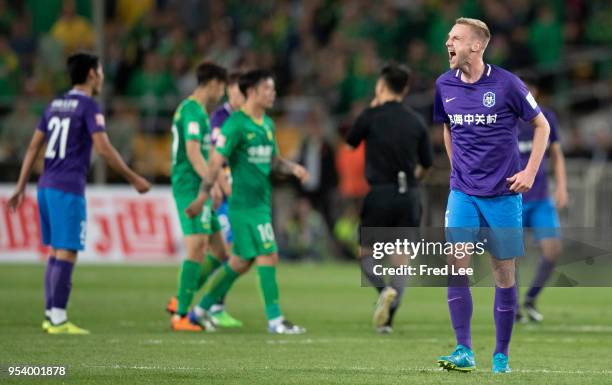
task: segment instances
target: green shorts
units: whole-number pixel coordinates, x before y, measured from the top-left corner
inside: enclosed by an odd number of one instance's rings
[[[196,199],[197,194],[190,194],[186,193],[180,194],[173,194],[175,201],[178,213],[180,224],[184,235],[204,234],[209,235],[222,230],[216,214],[212,207],[212,201],[210,198],[205,204],[203,210],[200,215],[190,219],[185,213],[185,209],[189,206],[192,201]]]
[[[230,206],[229,213],[229,217],[233,235],[233,253],[238,256],[244,259],[252,259],[258,256],[270,254],[274,253],[278,250],[271,221],[271,213],[269,209],[243,210],[233,210]]]

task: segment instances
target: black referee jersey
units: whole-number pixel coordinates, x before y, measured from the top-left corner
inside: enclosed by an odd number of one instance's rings
[[[346,139],[347,143],[355,148],[365,140],[365,176],[371,188],[362,208],[362,226],[407,226],[414,227],[419,226],[421,211],[417,180],[414,174],[417,164],[428,169],[432,164],[432,150],[426,125],[422,117],[413,110],[396,101],[391,101],[379,106],[366,109],[358,118]]]

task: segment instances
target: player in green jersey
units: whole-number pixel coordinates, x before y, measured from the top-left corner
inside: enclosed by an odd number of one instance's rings
[[[223,125],[216,143],[216,149],[212,151],[208,168],[202,181],[201,192],[185,211],[191,217],[197,217],[202,211],[202,205],[209,197],[223,164],[227,160],[232,173],[232,193],[229,199],[229,216],[234,238],[233,253],[223,267],[205,285],[203,298],[193,310],[193,317],[201,323],[207,323],[211,306],[228,292],[235,280],[242,274],[246,273],[254,262],[256,263],[268,321],[268,332],[276,334],[302,334],[305,329],[290,322],[283,317],[279,304],[279,291],[276,278],[276,268],[279,259],[272,225],[270,172],[274,171],[295,176],[303,182],[307,180],[309,173],[301,166],[279,156],[273,121],[265,114],[265,110],[272,107],[276,96],[274,80],[270,72],[262,70],[253,70],[241,76],[239,82],[240,91],[247,97],[242,109],[232,114]]]
[[[202,286],[211,273],[227,259],[218,221],[212,206],[212,199],[203,202],[200,214],[191,218],[185,215],[184,209],[197,197],[200,184],[207,168],[207,162],[211,144],[211,129],[205,105],[217,103],[224,94],[227,77],[227,71],[222,67],[210,62],[204,62],[198,66],[196,70],[198,85],[192,94],[180,104],[174,115],[172,129],[173,138],[172,145],[172,172],[171,177],[172,189],[184,237],[187,256],[182,264],[179,277],[177,298],[169,303],[167,310],[174,314],[171,319],[171,329],[178,331],[202,331],[202,326],[189,320],[187,316],[194,295]],[[220,183],[215,183],[213,198],[221,195],[220,190],[222,182],[220,177]],[[213,325],[207,325],[210,329]]]

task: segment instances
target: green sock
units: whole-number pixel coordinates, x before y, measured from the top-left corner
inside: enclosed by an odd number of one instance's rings
[[[204,288],[204,294],[198,306],[208,311],[212,305],[218,302],[220,298],[224,297],[231,287],[234,282],[240,275],[231,268],[227,262],[226,262],[210,280],[206,284]]]
[[[267,318],[270,320],[281,316],[281,312],[279,304],[279,291],[276,276],[276,266],[262,265],[257,266],[257,271],[259,276],[260,286],[263,296]]]
[[[208,278],[220,265],[221,267],[221,262],[213,256],[208,253],[202,265],[201,272],[200,276],[197,283],[197,290],[199,290],[205,283]]]
[[[186,315],[191,304],[195,293],[197,290],[197,284],[201,269],[201,263],[186,259],[183,262],[179,277],[179,288],[177,297],[178,301],[178,308],[177,313],[182,316]]]

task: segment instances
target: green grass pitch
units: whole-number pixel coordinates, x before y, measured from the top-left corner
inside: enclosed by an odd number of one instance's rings
[[[371,330],[370,317],[376,296],[372,288],[361,288],[358,267],[352,264],[282,265],[279,272],[282,308],[291,320],[308,328],[308,334],[301,336],[271,336],[266,333],[264,313],[254,271],[239,280],[227,301],[230,312],[245,323],[244,329],[212,333],[180,334],[170,332],[164,308],[167,299],[175,291],[177,268],[172,266],[117,266],[81,265],[76,268],[70,311],[70,320],[93,331],[91,336],[49,336],[40,331],[43,302],[42,285],[43,265],[0,265],[1,314],[0,319],[0,365],[67,365],[69,374],[66,378],[0,378],[0,383],[13,384],[252,384],[562,384],[612,384],[612,288],[551,288],[544,291],[540,306],[546,318],[542,325],[516,325],[510,352],[512,374],[495,376],[490,373],[494,334],[492,311],[493,288],[474,288],[473,338],[478,370],[470,374],[440,372],[435,365],[436,356],[452,351],[453,337],[447,310],[445,288],[408,288],[393,335],[378,336]]]

